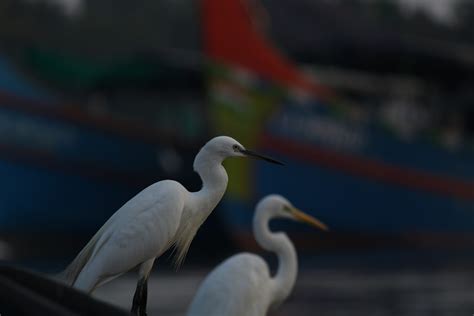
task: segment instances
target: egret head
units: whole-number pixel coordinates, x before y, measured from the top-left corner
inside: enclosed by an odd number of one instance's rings
[[[203,149],[220,157],[222,160],[229,157],[248,157],[260,159],[273,163],[283,165],[283,163],[271,158],[254,152],[246,149],[244,146],[234,139],[230,137],[226,136],[219,136],[214,138],[207,142]]]
[[[272,211],[274,216],[278,218],[287,218],[308,224],[319,229],[326,231],[328,230],[328,227],[323,223],[317,219],[307,214],[296,208],[285,198],[279,195],[273,194],[267,196],[260,201],[257,206],[257,212],[262,211]]]

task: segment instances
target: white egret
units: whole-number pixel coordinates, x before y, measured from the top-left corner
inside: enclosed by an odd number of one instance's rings
[[[280,162],[245,149],[242,145],[231,137],[221,136],[212,139],[204,145],[195,157],[193,167],[202,179],[202,190],[195,192],[189,192],[180,183],[170,180],[159,181],[144,189],[114,213],[93,237],[61,275],[60,277],[75,288],[91,293],[95,288],[138,266],[139,266],[139,278],[132,305],[132,313],[146,316],[147,280],[155,259],[173,245],[175,249],[175,264],[180,266],[197,231],[221,199],[226,189],[228,177],[222,162],[228,157],[253,157],[280,164]]]
[[[268,310],[274,308],[284,301],[292,291],[297,275],[297,255],[292,243],[284,232],[272,233],[267,225],[272,218],[288,218],[304,222],[323,230],[328,230],[325,224],[293,207],[289,201],[278,195],[269,195],[261,200],[257,206],[253,221],[253,232],[258,243],[265,249],[277,253],[279,265],[275,276],[271,277],[268,265],[260,256],[249,253],[241,253],[228,258],[211,272],[202,283],[193,300],[188,311],[188,316],[261,316],[266,315]]]

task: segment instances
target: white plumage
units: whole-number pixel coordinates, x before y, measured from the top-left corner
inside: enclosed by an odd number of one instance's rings
[[[275,252],[278,257],[279,265],[275,276],[271,276],[267,263],[258,255],[247,253],[237,254],[224,261],[208,275],[199,288],[188,310],[188,316],[262,316],[267,314],[268,310],[274,308],[284,301],[292,291],[297,275],[297,256],[293,245],[285,233],[280,232],[274,233],[269,230],[268,223],[273,218],[282,217],[302,221],[324,230],[328,230],[326,226],[318,220],[303,213],[292,206],[289,201],[278,195],[269,195],[260,201],[256,208],[253,224],[254,235],[258,243],[266,250]]]
[[[175,261],[177,265],[181,264],[197,231],[221,199],[226,189],[228,178],[222,163],[225,158],[235,156],[252,156],[272,162],[278,162],[245,149],[240,143],[230,137],[222,136],[211,139],[199,152],[194,160],[194,170],[201,176],[203,187],[199,192],[189,192],[180,183],[170,180],[161,181],[151,185],[139,193],[112,215],[93,237],[61,275],[66,282],[76,288],[90,293],[97,287],[140,265],[139,280],[133,303],[132,312],[144,315],[146,302],[146,282],[155,259],[172,246],[176,246]]]
[[[202,316],[207,315],[211,316],[224,315],[232,316],[237,315],[247,316],[254,315],[265,315],[271,300],[269,293],[266,289],[271,287],[271,280],[269,270],[267,265],[259,256],[248,253],[241,253],[228,258],[212,271],[201,285],[192,302],[187,315],[190,316]]]

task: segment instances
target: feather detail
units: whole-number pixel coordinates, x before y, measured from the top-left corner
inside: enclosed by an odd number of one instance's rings
[[[175,246],[171,255],[173,257],[172,262],[176,270],[181,266],[185,259],[192,241],[196,234],[199,226],[197,227],[191,224],[191,221],[186,221],[188,222],[182,224],[176,235],[177,236],[173,246]]]

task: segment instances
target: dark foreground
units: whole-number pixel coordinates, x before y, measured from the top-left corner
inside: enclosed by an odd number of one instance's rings
[[[413,269],[368,269],[358,268],[354,270],[335,268],[305,269],[301,270],[292,296],[276,311],[269,314],[276,316],[292,315],[345,316],[392,316],[426,316],[458,316],[466,315],[470,316],[474,314],[474,269],[462,268],[431,268],[427,271],[421,267]],[[148,315],[185,315],[186,309],[200,282],[209,270],[200,269],[198,270],[183,270],[179,272],[158,273],[152,276],[149,285]],[[95,293],[95,297],[129,310],[135,284],[135,274],[128,274],[98,289]]]

